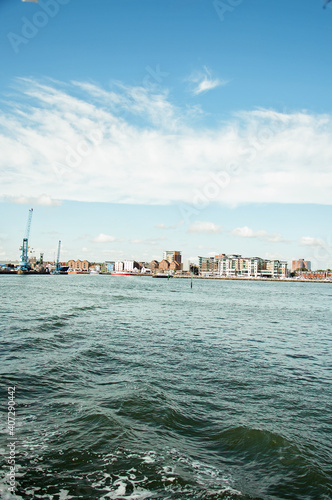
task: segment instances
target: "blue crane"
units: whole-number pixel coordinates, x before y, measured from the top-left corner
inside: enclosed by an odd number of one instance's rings
[[[30,269],[31,267],[28,256],[28,248],[29,250],[28,242],[30,231],[31,221],[33,212],[33,208],[29,209],[29,213],[27,225],[25,235],[22,246],[19,250],[22,250],[21,259],[19,263],[19,269],[22,271],[26,271]]]
[[[60,262],[59,264],[60,257],[61,241],[62,240],[59,240],[58,245],[57,258],[56,263],[55,274],[59,274],[60,272]]]

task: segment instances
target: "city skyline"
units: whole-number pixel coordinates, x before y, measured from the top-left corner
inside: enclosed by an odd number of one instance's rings
[[[332,163],[332,104],[328,98],[332,73],[330,61],[332,6],[308,0],[291,4],[274,0],[267,5],[261,0],[231,4],[223,11],[221,2],[157,2],[144,0],[138,5],[130,1],[112,2],[101,1],[94,7],[86,0],[81,0],[79,8],[73,0],[46,1],[37,3],[3,2],[0,8],[3,21],[0,31],[3,71],[0,80],[1,203],[0,260],[18,259],[29,208],[34,207],[30,240],[36,256],[41,252],[52,261],[60,238],[63,259],[77,258],[100,261],[117,258],[157,259],[165,248],[181,248],[184,259],[197,260],[197,255],[236,254],[291,261],[302,257],[312,262],[313,269],[332,267],[332,238],[328,223],[331,219]]]

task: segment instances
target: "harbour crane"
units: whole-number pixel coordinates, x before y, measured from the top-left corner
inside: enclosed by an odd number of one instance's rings
[[[33,212],[33,208],[32,207],[29,211],[28,220],[25,235],[22,246],[20,249],[22,251],[21,258],[19,264],[19,270],[22,271],[28,271],[31,267],[31,266],[29,262],[28,252],[29,248],[28,241],[30,232],[31,222]]]
[[[59,264],[60,256],[61,244],[61,240],[59,240],[58,245],[57,258],[56,263],[55,274],[59,274],[60,272],[60,262]]]

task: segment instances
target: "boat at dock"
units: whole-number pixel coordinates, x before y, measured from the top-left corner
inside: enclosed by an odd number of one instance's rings
[[[126,271],[115,271],[110,273],[111,275],[120,276],[131,276],[135,273],[133,273]]]

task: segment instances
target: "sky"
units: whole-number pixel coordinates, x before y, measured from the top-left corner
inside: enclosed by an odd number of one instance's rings
[[[30,208],[34,208],[29,242],[34,256],[43,251],[45,260],[54,260],[59,239],[62,243],[61,260],[86,259],[92,262],[118,259],[161,260],[164,250],[181,250],[184,260],[224,253],[291,261],[300,258],[312,261],[313,269],[332,268],[331,206],[332,200],[332,108],[331,89],[332,3],[323,8],[324,0],[162,0],[40,0],[36,3],[13,0],[0,0],[0,260],[18,259]]]

